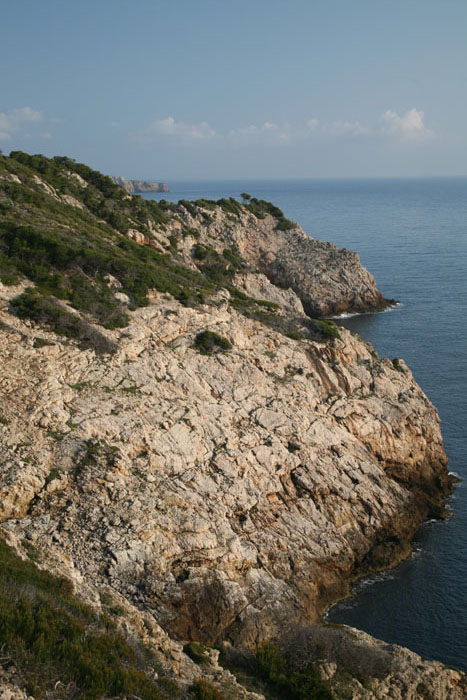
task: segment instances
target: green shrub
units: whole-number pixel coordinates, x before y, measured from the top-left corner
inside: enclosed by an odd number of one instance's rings
[[[260,200],[252,197],[247,207],[256,217],[261,219],[265,218],[268,214],[277,219],[276,230],[288,230],[296,227],[296,224],[287,219],[279,208],[271,203],[264,200]]]
[[[312,326],[314,325],[324,339],[328,340],[337,339],[341,339],[338,326],[331,320],[313,320],[310,325]]]
[[[203,354],[212,354],[216,352],[229,350],[232,346],[230,342],[225,338],[214,332],[206,330],[196,334],[194,346]]]
[[[12,299],[11,303],[12,307],[20,318],[29,318],[36,322],[46,324],[55,332],[66,337],[77,339],[83,348],[92,348],[99,354],[113,354],[116,350],[116,344],[107,338],[96,328],[82,319],[79,315],[66,311],[53,296],[45,296],[36,289],[29,287],[20,295]]]
[[[310,666],[300,671],[289,672],[286,661],[276,646],[270,642],[265,642],[257,648],[256,657],[257,671],[259,676],[269,684],[282,700],[333,700],[334,696],[329,689],[320,679],[314,668]]]
[[[151,651],[134,641],[129,643],[108,616],[96,616],[93,610],[74,598],[71,583],[38,569],[32,561],[23,561],[0,540],[0,647],[14,665],[28,692],[39,700],[52,693],[58,677],[63,685],[63,697],[78,700],[96,700],[102,697],[119,697],[135,695],[144,700],[158,700],[174,696],[174,685],[168,687],[151,679],[147,672],[156,664]]]
[[[228,199],[224,198],[217,200],[217,205],[221,207],[225,212],[233,215],[237,217],[242,213],[242,207],[236,199],[232,197]]]
[[[207,648],[202,644],[196,641],[192,641],[185,644],[183,648],[184,653],[188,655],[196,664],[202,665],[209,664],[210,660],[207,652]]]
[[[276,646],[270,642],[265,642],[258,646],[256,653],[256,660],[258,673],[264,680],[272,680],[284,676],[286,667],[286,662]]]
[[[191,695],[193,696],[194,700],[226,700],[225,696],[213,686],[206,681],[202,680],[198,680],[191,686],[190,691]]]

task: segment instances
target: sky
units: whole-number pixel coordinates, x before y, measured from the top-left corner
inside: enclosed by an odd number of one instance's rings
[[[18,149],[48,155],[66,155],[109,174],[161,181],[224,178],[392,177],[409,176],[467,175],[467,0],[287,0],[164,0],[81,0],[75,4],[57,0],[12,0],[4,3],[0,15],[0,147],[5,154]]]

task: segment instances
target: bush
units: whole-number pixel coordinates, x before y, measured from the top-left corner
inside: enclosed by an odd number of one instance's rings
[[[158,700],[174,696],[174,687],[153,681],[148,674],[156,663],[151,651],[134,641],[130,644],[117,629],[116,625],[106,616],[96,617],[94,611],[74,597],[71,583],[39,569],[30,561],[23,561],[0,539],[0,645],[4,656],[9,656],[28,692],[39,700],[53,694],[57,679],[61,681],[62,697],[78,700],[98,700],[96,698],[135,695],[144,700]]]
[[[256,659],[258,675],[269,684],[282,700],[333,700],[334,696],[329,689],[319,678],[315,669],[311,666],[299,671],[291,672],[287,667],[286,661],[276,646],[270,642],[265,642],[258,647],[256,654]]]
[[[184,653],[188,655],[194,662],[200,665],[204,665],[210,662],[206,647],[202,644],[196,641],[192,641],[185,644],[183,648]]]
[[[198,680],[191,686],[190,691],[191,694],[195,700],[226,700],[225,696],[216,689],[216,688],[206,681],[202,680]]]
[[[231,214],[237,217],[242,213],[242,207],[236,199],[232,197],[228,199],[222,198],[217,201],[217,205],[221,207],[226,213]]]
[[[331,320],[313,320],[310,325],[313,326],[314,325],[324,339],[328,340],[337,339],[341,339],[338,326]]]
[[[247,206],[247,207],[256,217],[261,219],[265,218],[268,214],[276,218],[278,222],[276,226],[276,230],[288,230],[296,227],[296,224],[287,219],[279,208],[271,203],[264,200],[259,200],[256,198],[252,198]]]
[[[197,334],[195,338],[195,347],[199,350],[201,354],[212,354],[216,352],[229,350],[232,346],[230,342],[225,338],[216,333],[208,330],[206,330]]]
[[[55,332],[60,335],[79,340],[82,348],[92,348],[99,354],[113,354],[117,348],[116,344],[110,340],[97,329],[83,319],[77,314],[66,311],[53,296],[43,296],[36,288],[29,287],[20,295],[12,299],[11,303],[12,307],[20,318],[28,318],[36,322],[46,324]]]

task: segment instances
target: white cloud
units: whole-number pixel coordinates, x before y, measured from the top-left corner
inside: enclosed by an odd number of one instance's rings
[[[312,131],[317,129],[319,125],[319,121],[317,118],[313,118],[309,120],[308,120],[306,124],[308,128],[308,129],[312,130]]]
[[[157,134],[165,136],[178,137],[189,140],[205,140],[214,138],[218,136],[217,132],[209,126],[208,122],[202,122],[198,124],[188,124],[181,121],[177,121],[170,116],[163,119],[153,121],[145,133],[148,134]]]
[[[321,140],[365,138],[380,139],[388,136],[405,140],[420,140],[432,137],[434,133],[424,125],[424,112],[414,108],[401,116],[391,109],[384,112],[376,124],[369,124],[361,121],[340,119],[332,121],[321,121],[315,116],[300,124],[278,123],[271,121],[233,128],[225,132],[218,132],[206,122],[195,124],[179,121],[170,116],[152,122],[147,129],[139,132],[139,136],[145,138],[156,135],[186,141],[194,141],[223,140],[227,142],[276,145]],[[0,120],[0,131],[5,130]]]
[[[38,123],[43,121],[43,115],[40,111],[34,110],[28,106],[10,110],[7,112],[0,112],[0,139],[9,139],[14,135],[25,135],[23,132],[24,127],[33,123]]]
[[[423,140],[433,137],[434,133],[424,125],[424,111],[413,108],[401,116],[396,112],[388,109],[381,116],[380,120],[382,133],[409,140]]]
[[[250,139],[263,140],[267,140],[271,142],[282,143],[288,142],[296,135],[288,124],[279,125],[272,122],[267,121],[260,125],[251,125],[230,130],[227,135],[230,139],[237,140],[246,140]]]
[[[9,112],[10,117],[12,121],[19,124],[22,123],[38,122],[42,121],[43,117],[42,113],[40,111],[34,110],[28,106],[18,109],[14,109]]]
[[[338,135],[344,134],[355,135],[365,135],[370,133],[370,128],[358,121],[334,121],[325,125],[325,130],[330,133]]]

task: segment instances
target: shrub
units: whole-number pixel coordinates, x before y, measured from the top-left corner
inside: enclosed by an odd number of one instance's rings
[[[270,642],[265,642],[258,647],[256,653],[256,662],[259,675],[266,680],[276,679],[284,675],[286,667],[286,663],[276,646]]]
[[[184,653],[188,655],[194,662],[200,665],[204,665],[210,662],[206,647],[202,644],[196,641],[192,641],[185,644],[183,648]]]
[[[62,683],[63,697],[79,700],[95,700],[102,697],[119,697],[135,695],[144,700],[159,700],[173,696],[173,685],[167,694],[165,684],[150,679],[148,672],[156,664],[152,652],[135,641],[130,644],[107,616],[96,616],[93,610],[74,597],[71,583],[38,569],[32,561],[23,561],[0,540],[0,645],[4,656],[9,656],[28,692],[39,700],[53,694],[58,677]]]
[[[212,331],[206,330],[197,334],[195,338],[195,347],[203,354],[212,354],[216,352],[229,350],[232,346],[230,342],[225,338]]]
[[[233,215],[237,217],[242,212],[242,208],[238,201],[235,198],[231,197],[228,199],[222,198],[217,201],[217,205],[221,207],[225,212]]]
[[[46,324],[57,334],[80,341],[81,347],[94,349],[98,354],[113,354],[117,348],[116,344],[110,340],[97,329],[74,313],[65,310],[53,296],[45,296],[36,289],[29,287],[20,295],[12,299],[11,303],[12,307],[20,318],[29,318],[36,322]]]
[[[190,691],[191,694],[195,700],[226,700],[225,696],[220,692],[216,688],[206,681],[202,680],[198,680],[191,686]]]
[[[310,325],[314,325],[324,339],[330,340],[335,339],[341,339],[338,326],[331,320],[313,320]]]
[[[256,659],[258,674],[269,684],[282,700],[333,700],[334,696],[329,689],[320,679],[315,669],[311,666],[299,671],[290,672],[285,659],[275,645],[270,642],[265,642],[258,647],[256,654]]]

